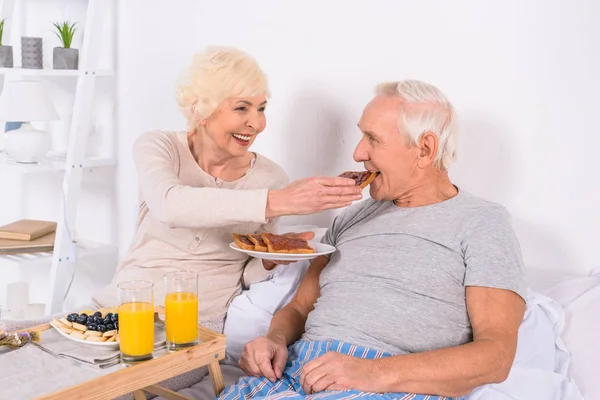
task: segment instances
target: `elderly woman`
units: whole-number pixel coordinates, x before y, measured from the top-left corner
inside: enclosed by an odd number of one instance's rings
[[[211,48],[194,58],[184,83],[178,87],[178,100],[181,111],[188,121],[188,130],[176,132],[155,131],[144,134],[134,143],[134,157],[140,188],[140,205],[136,231],[131,247],[119,266],[113,283],[93,297],[96,304],[103,307],[116,305],[116,284],[130,280],[146,280],[154,283],[156,304],[163,304],[164,296],[162,278],[165,271],[176,269],[199,272],[199,321],[216,330],[221,330],[228,305],[241,288],[269,277],[278,263],[253,258],[229,248],[232,232],[247,233],[270,230],[277,216],[307,214],[346,206],[361,198],[360,190],[351,179],[336,178],[307,178],[287,185],[287,177],[282,168],[267,158],[248,149],[266,126],[265,110],[269,93],[266,77],[254,59],[242,52],[232,48]]]

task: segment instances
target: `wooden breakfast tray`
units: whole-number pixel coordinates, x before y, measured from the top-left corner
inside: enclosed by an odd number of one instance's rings
[[[157,383],[184,373],[204,366],[208,367],[215,394],[218,395],[224,388],[224,383],[219,361],[225,358],[226,336],[203,327],[198,327],[199,344],[189,348],[170,353],[165,351],[153,359],[129,367],[119,366],[103,375],[64,389],[62,389],[36,398],[42,400],[58,400],[74,398],[84,398],[88,400],[108,400],[132,392],[135,400],[146,399],[144,391],[175,400],[191,400],[190,398],[165,388],[158,386]],[[25,329],[22,331],[44,331],[53,328],[49,323]],[[164,309],[160,307],[155,307],[156,312],[163,313]]]

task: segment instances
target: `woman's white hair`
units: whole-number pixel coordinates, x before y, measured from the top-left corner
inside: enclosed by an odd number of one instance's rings
[[[440,90],[434,86],[426,83],[414,80],[406,80],[404,81],[383,83],[377,86],[376,91],[378,95],[390,95],[400,97],[403,101],[399,111],[398,126],[399,132],[407,136],[411,144],[416,144],[422,135],[428,132],[435,134],[438,139],[438,151],[435,158],[436,165],[446,170],[456,158],[456,151],[458,135],[458,129],[457,118],[453,106]]]
[[[177,88],[177,99],[180,110],[187,120],[190,129],[196,128],[197,121],[208,117],[218,108],[222,101],[228,98],[264,95],[270,97],[267,79],[255,59],[244,52],[230,47],[208,47],[206,50],[194,56],[191,64],[183,74]]]

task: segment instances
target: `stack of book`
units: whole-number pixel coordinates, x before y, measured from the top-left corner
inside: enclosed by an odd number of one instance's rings
[[[4,226],[0,226],[0,254],[16,254],[42,252],[52,251],[54,247],[55,234],[56,228],[56,222],[23,219]]]

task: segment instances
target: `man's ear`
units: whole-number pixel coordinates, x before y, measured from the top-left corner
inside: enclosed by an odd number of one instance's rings
[[[418,143],[419,150],[418,159],[418,166],[421,168],[425,168],[429,166],[434,164],[437,153],[438,147],[438,139],[436,135],[431,132],[426,132],[419,138]]]

